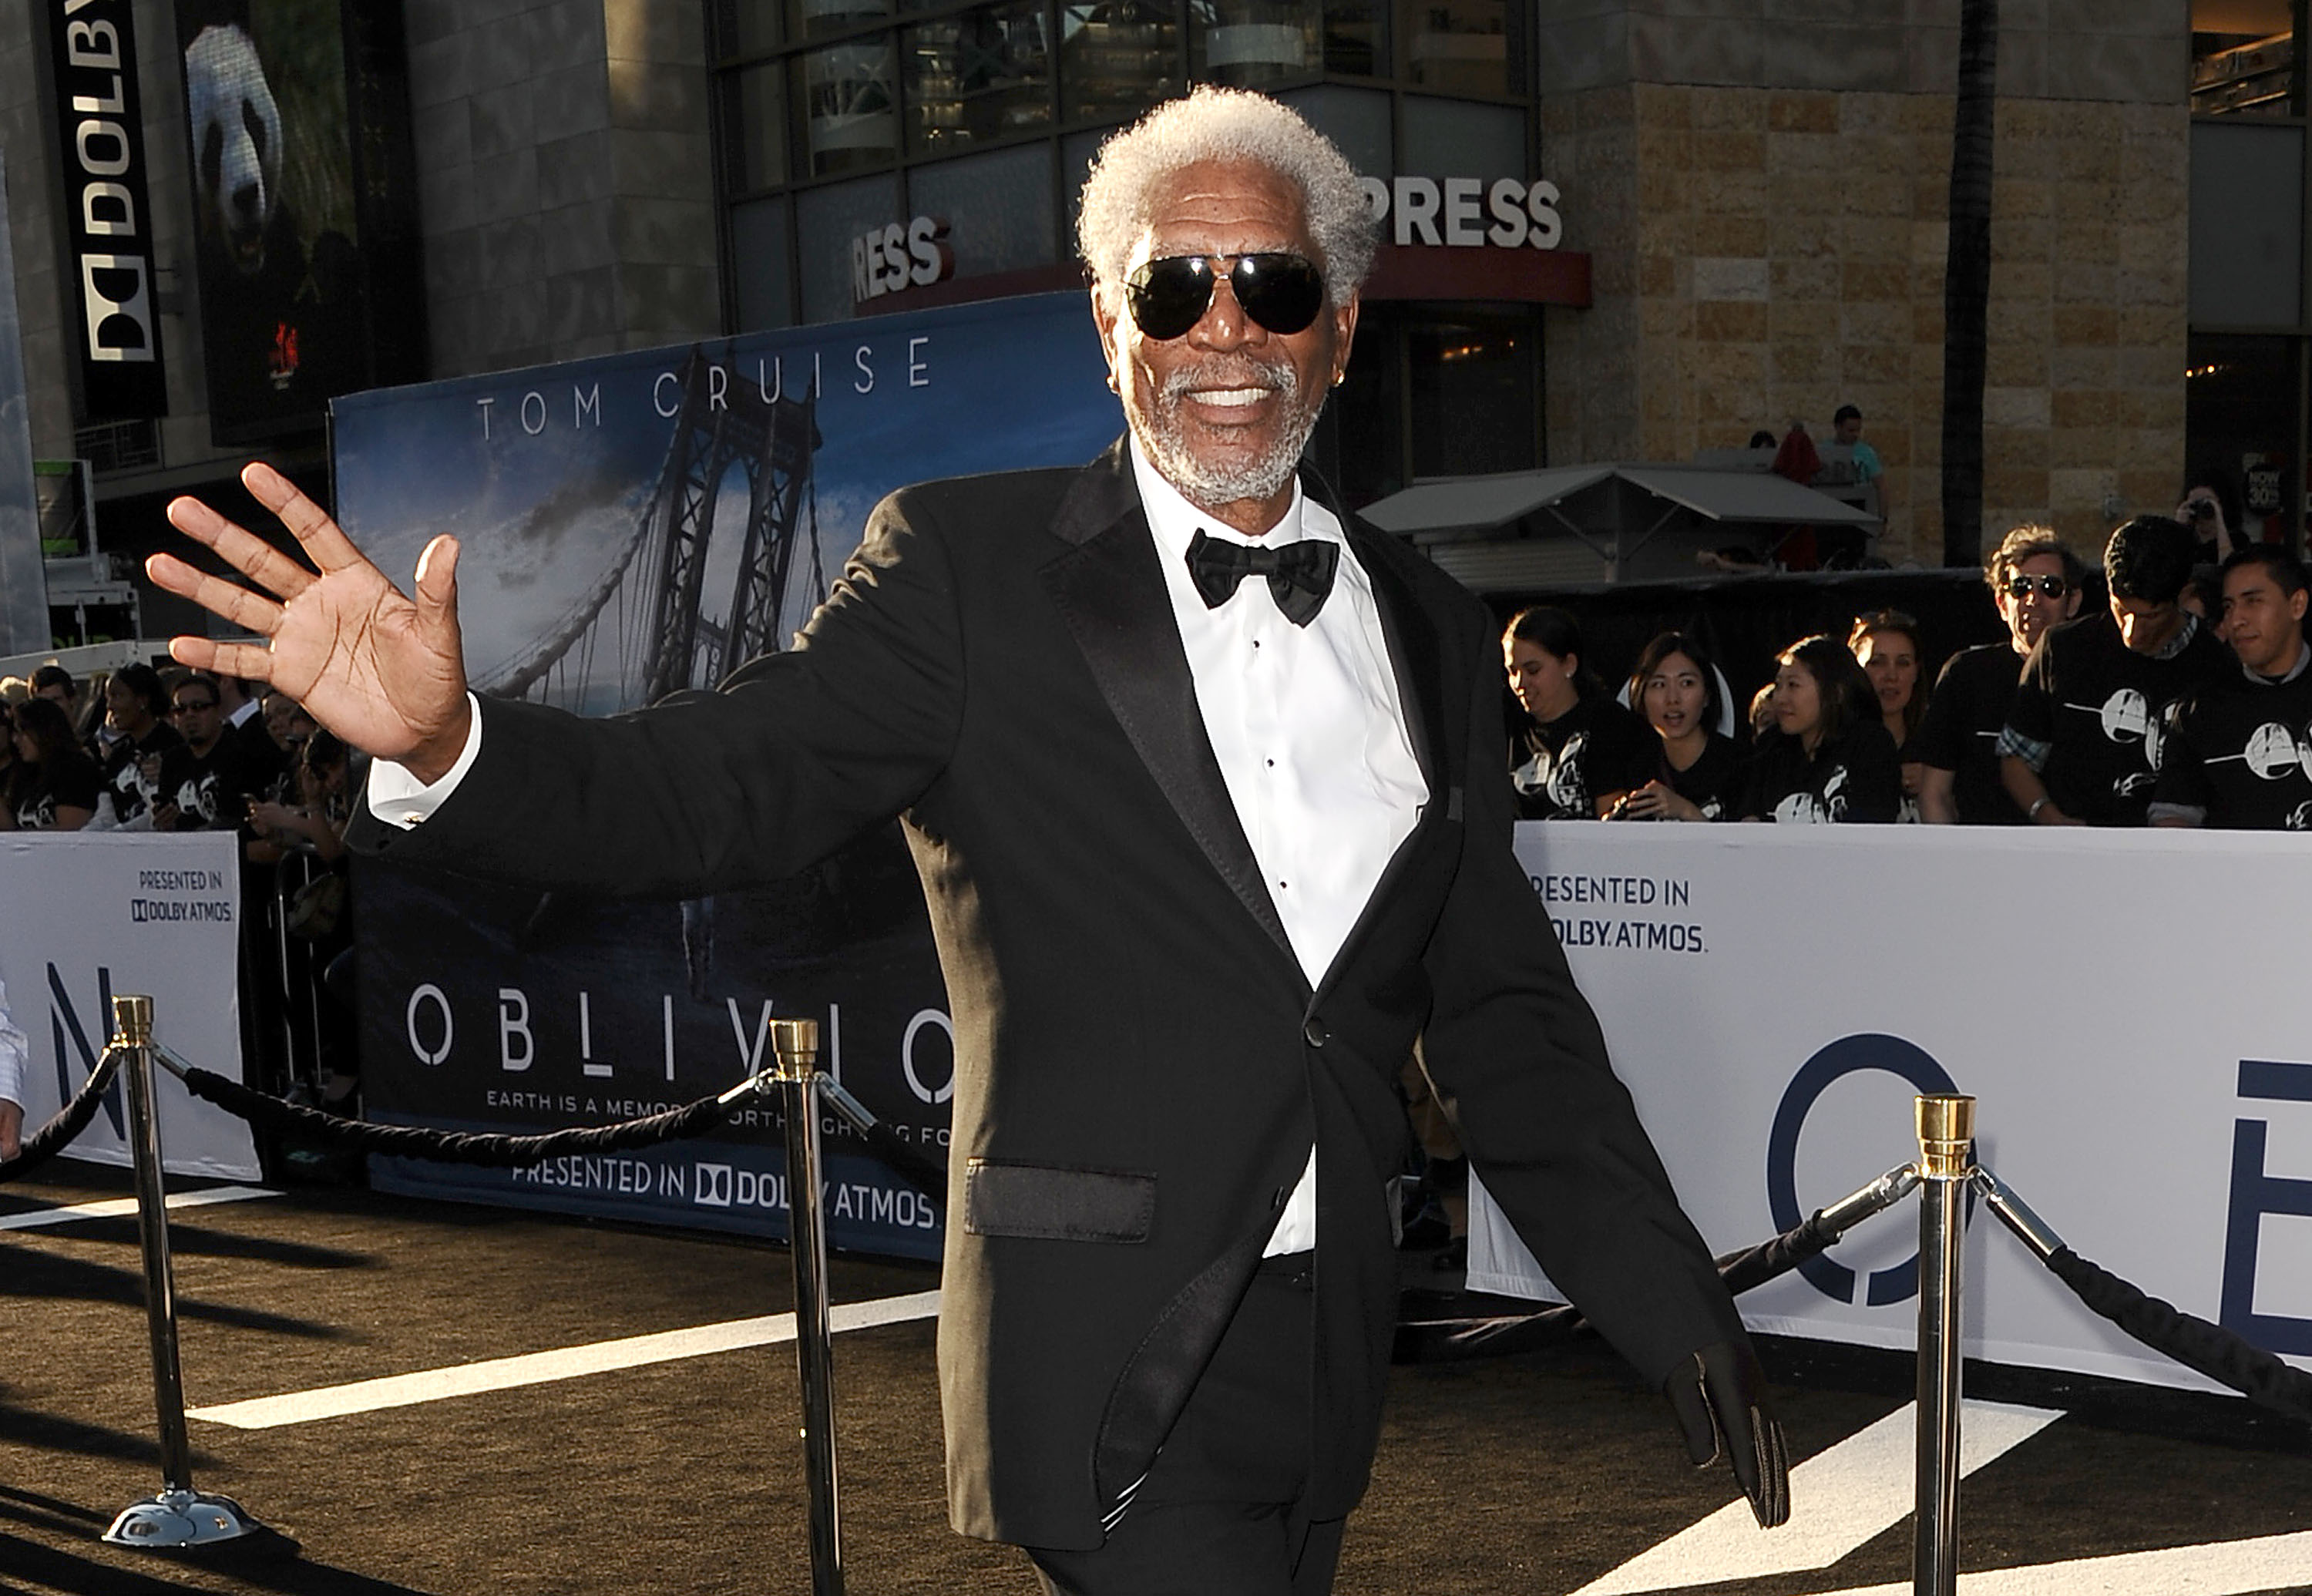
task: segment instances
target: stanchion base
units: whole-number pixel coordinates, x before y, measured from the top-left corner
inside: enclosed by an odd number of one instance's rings
[[[150,1549],[172,1549],[225,1542],[269,1531],[231,1498],[190,1491],[169,1491],[134,1504],[122,1511],[101,1538],[108,1544]]]

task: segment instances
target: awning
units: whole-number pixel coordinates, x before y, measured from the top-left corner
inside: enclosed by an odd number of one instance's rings
[[[1369,505],[1361,513],[1376,526],[1400,535],[1493,531],[1617,477],[1642,491],[1714,522],[1735,523],[1876,526],[1878,519],[1853,506],[1769,472],[1719,470],[1668,464],[1607,463],[1423,482]]]

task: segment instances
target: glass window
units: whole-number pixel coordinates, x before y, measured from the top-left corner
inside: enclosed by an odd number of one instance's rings
[[[1433,178],[1474,177],[1488,180],[1506,177],[1522,180],[1527,176],[1527,114],[1521,109],[1408,95],[1404,100],[1404,171]]]
[[[770,63],[724,75],[722,79],[724,146],[728,163],[728,178],[734,193],[742,194],[779,185],[786,180],[787,109],[784,63]]]
[[[1510,96],[1522,92],[1521,9],[1513,0],[1421,0],[1408,9],[1407,80],[1412,84],[1458,94]]]
[[[1387,92],[1327,83],[1297,89],[1279,96],[1339,147],[1359,174],[1386,179],[1394,175],[1390,100]]]
[[[2299,345],[2293,338],[2196,336],[2189,340],[2185,420],[2186,486],[2213,488],[2228,525],[2255,541],[2301,548],[2302,530],[2298,515],[2301,478],[2294,462],[2299,435],[2298,395]]]
[[[1326,0],[1323,13],[1323,57],[1325,69],[1333,74],[1388,78],[1393,75],[1388,28],[1389,8],[1384,0]]]
[[[852,31],[893,15],[892,0],[792,0],[795,12],[794,36],[800,39],[818,39]]]
[[[880,229],[902,219],[896,176],[885,175],[805,190],[795,197],[795,225],[800,244],[801,311],[803,322],[815,325],[848,320],[853,314],[854,303],[853,242],[871,228]]]
[[[744,58],[759,55],[784,42],[784,0],[710,0],[710,34],[717,60]]]
[[[891,35],[886,34],[807,53],[799,58],[811,176],[822,176],[887,165],[895,161],[898,127],[895,53]]]
[[[2191,28],[2191,110],[2197,115],[2287,116],[2301,113],[2303,101],[2295,40],[2299,31],[2299,0],[2193,0]]]
[[[2303,169],[2305,133],[2301,127],[2229,120],[2191,126],[2188,240],[2190,320],[2197,324],[2239,326],[2295,326],[2302,312]]]
[[[783,197],[749,202],[731,208],[730,223],[732,276],[737,315],[737,331],[744,332],[792,326],[794,318],[788,203]]]
[[[1054,240],[1051,152],[1047,144],[1041,144],[914,168],[909,174],[909,210],[946,220],[958,277],[1045,266],[1053,260]]]
[[[911,151],[931,153],[994,142],[1049,126],[1052,115],[1049,54],[1044,5],[1033,0],[1027,4],[983,6],[906,30],[903,37]]]
[[[1101,144],[1114,133],[1114,128],[1102,128],[1071,135],[1063,139],[1061,147],[1063,189],[1072,248],[1074,229],[1080,216],[1082,191],[1093,158]]]
[[[1415,478],[1529,469],[1537,464],[1537,397],[1540,390],[1538,316],[1531,311],[1458,312],[1440,308],[1407,312],[1406,329],[1412,430],[1411,474]]]
[[[1063,118],[1070,122],[1127,120],[1160,100],[1178,94],[1183,87],[1177,11],[1172,5],[1136,0],[1073,0],[1061,7],[1061,73]]]
[[[1310,76],[1321,70],[1323,33],[1321,0],[1191,0],[1192,75],[1198,80],[1236,86],[1254,86]]]

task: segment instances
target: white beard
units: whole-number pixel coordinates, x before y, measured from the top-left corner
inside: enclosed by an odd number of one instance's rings
[[[1269,497],[1280,491],[1292,478],[1320,411],[1324,396],[1320,390],[1314,403],[1303,402],[1297,374],[1288,362],[1267,364],[1240,356],[1218,358],[1198,370],[1183,369],[1172,373],[1152,403],[1149,434],[1140,441],[1158,471],[1194,504],[1210,506]],[[1241,463],[1221,464],[1199,460],[1188,448],[1180,417],[1180,403],[1191,388],[1217,386],[1264,387],[1278,394],[1293,417],[1264,453]]]

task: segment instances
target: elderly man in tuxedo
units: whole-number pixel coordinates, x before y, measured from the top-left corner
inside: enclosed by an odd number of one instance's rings
[[[1254,94],[1203,89],[1108,141],[1084,189],[1081,231],[1095,316],[1130,433],[1090,466],[932,482],[891,495],[795,650],[750,662],[721,688],[601,721],[470,697],[460,665],[451,539],[429,545],[406,599],[308,502],[259,467],[245,480],[302,540],[317,575],[190,500],[171,506],[175,524],[254,579],[241,588],[156,556],[153,578],[268,640],[247,646],[179,638],[178,658],[277,684],[378,761],[355,845],[410,861],[549,887],[678,895],[785,875],[898,814],[921,873],[954,1013],[958,1058],[940,1352],[951,1522],[964,1533],[1021,1544],[1052,1592],[1263,1596],[1324,1592],[1375,1448],[1397,1293],[1387,1190],[1407,1134],[1394,1080],[1416,1042],[1484,1178],[1554,1278],[1648,1378],[1666,1386],[1697,1462],[1727,1453],[1763,1522],[1786,1516],[1786,1466],[1756,1363],[1701,1241],[1680,1209],[1512,850],[1493,625],[1465,591],[1339,509],[1299,455],[1349,356],[1373,233],[1356,176],[1336,150],[1286,109]]]

